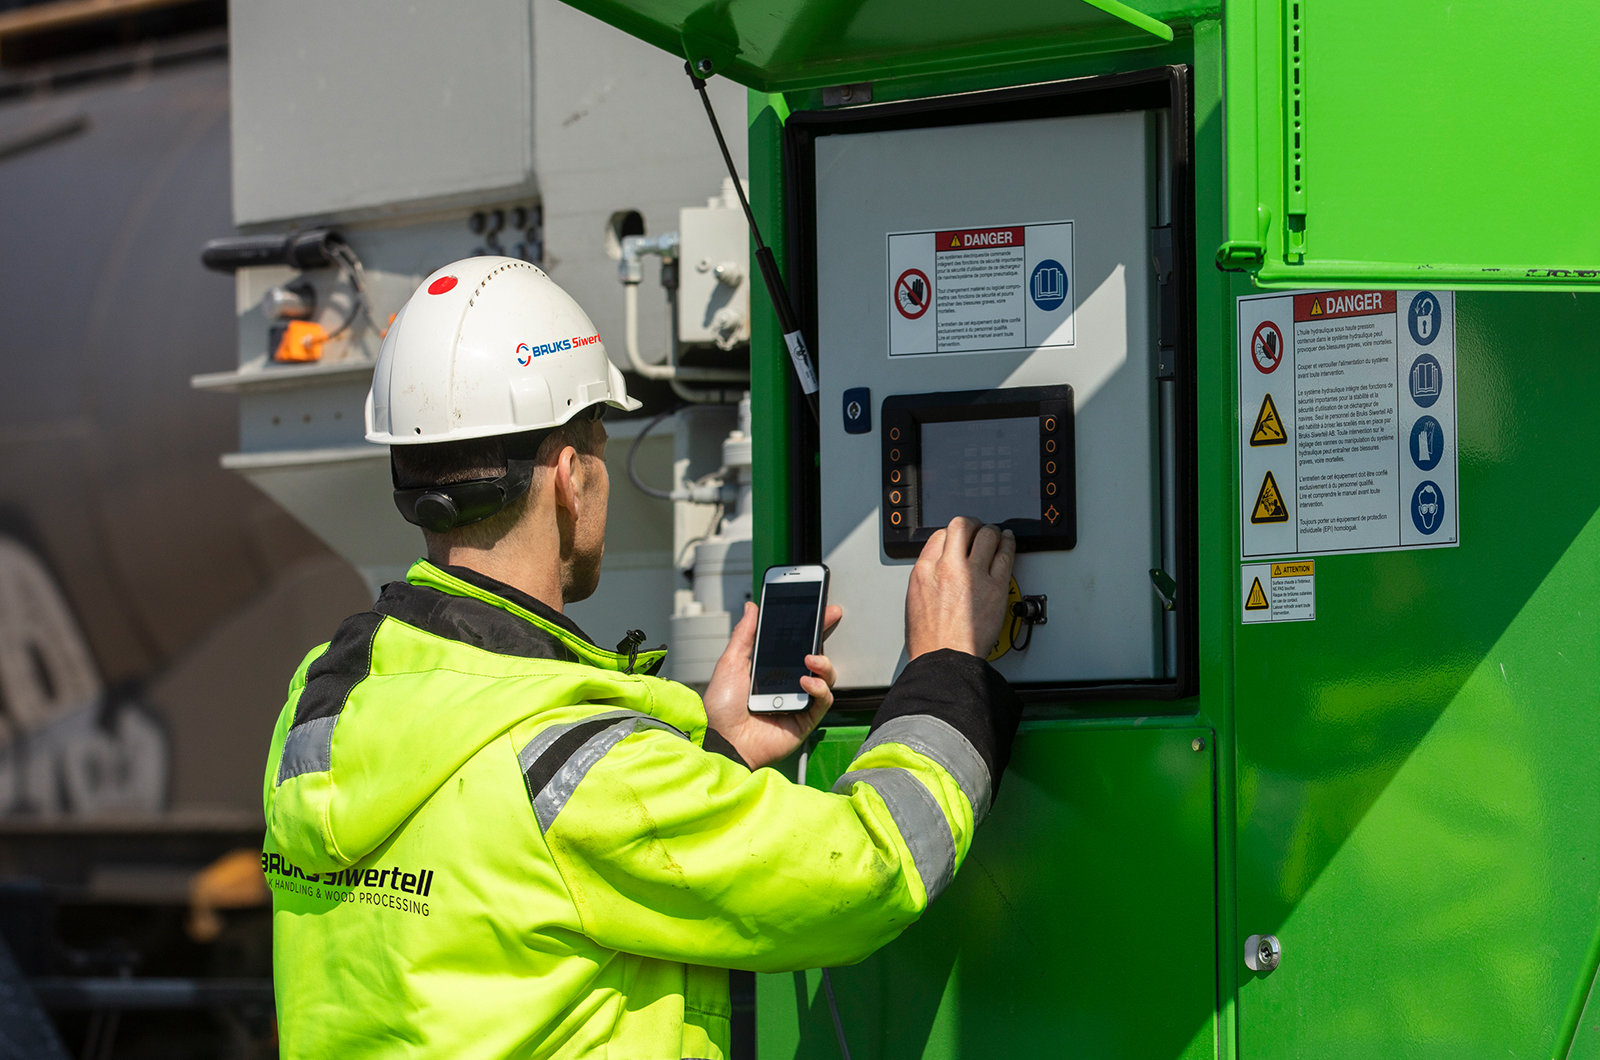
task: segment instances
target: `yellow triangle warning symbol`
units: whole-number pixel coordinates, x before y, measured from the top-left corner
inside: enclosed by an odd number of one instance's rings
[[[1289,513],[1283,501],[1273,474],[1268,470],[1261,486],[1250,519],[1255,524],[1287,522],[1289,518]]]
[[[952,248],[959,248],[961,244],[958,236],[952,236],[952,240],[950,246]]]
[[[1311,315],[1323,315],[1323,310],[1321,304],[1320,299],[1313,300]]]
[[[1253,579],[1253,583],[1245,602],[1244,607],[1245,611],[1262,610],[1268,610],[1270,606],[1262,587],[1259,577]]]
[[[1287,443],[1287,434],[1270,392],[1264,398],[1249,440],[1251,446],[1267,446]]]

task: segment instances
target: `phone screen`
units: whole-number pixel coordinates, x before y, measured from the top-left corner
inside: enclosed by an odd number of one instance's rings
[[[813,650],[823,583],[818,580],[786,583],[767,583],[763,591],[758,639],[755,656],[753,693],[759,695],[803,693],[799,680],[808,674],[803,658]]]

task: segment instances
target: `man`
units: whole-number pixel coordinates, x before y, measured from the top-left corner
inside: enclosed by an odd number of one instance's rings
[[[745,708],[757,609],[748,604],[702,700],[685,686],[654,677],[665,653],[596,647],[561,611],[597,587],[608,494],[601,415],[607,405],[636,409],[583,311],[535,267],[507,258],[472,258],[428,277],[386,335],[369,400],[368,438],[390,444],[398,507],[423,528],[429,556],[301,664],[274,736],[263,790],[269,831],[263,862],[274,891],[274,960],[281,1040],[285,1057],[415,1054],[442,1057],[724,1058],[730,1045],[727,969],[788,970],[856,962],[902,932],[951,880],[1007,762],[1020,710],[1015,695],[980,655],[998,636],[1016,543],[1007,535],[962,519],[934,535],[913,571],[906,605],[906,665],[849,771],[830,794],[796,785],[768,766],[793,752],[831,704],[834,668],[824,656],[807,657],[812,708],[802,716],[751,716]]]

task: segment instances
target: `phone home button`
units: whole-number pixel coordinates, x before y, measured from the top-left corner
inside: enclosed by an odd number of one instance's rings
[[[775,696],[772,702],[774,709],[781,708],[784,704],[784,698],[781,696]]]

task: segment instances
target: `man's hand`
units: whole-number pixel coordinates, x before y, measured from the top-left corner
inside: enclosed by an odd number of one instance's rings
[[[805,664],[812,674],[799,679],[801,687],[810,697],[810,707],[803,712],[752,715],[748,709],[751,663],[757,625],[758,607],[746,601],[743,616],[733,630],[728,647],[718,661],[704,697],[709,724],[729,741],[753,770],[786,758],[809,735],[832,704],[831,686],[837,681],[834,666],[824,655],[806,655]],[[824,614],[824,638],[842,618],[842,608],[830,604]]]
[[[1015,534],[960,516],[930,537],[912,570],[906,603],[906,643],[909,660],[944,647],[985,658],[996,641],[1006,617],[1006,603],[1016,550]]]

